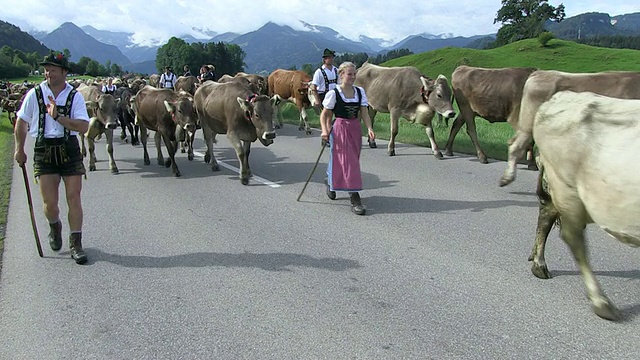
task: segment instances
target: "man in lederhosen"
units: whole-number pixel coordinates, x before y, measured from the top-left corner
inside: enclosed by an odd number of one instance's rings
[[[17,115],[18,119],[15,129],[15,160],[22,168],[28,160],[24,148],[27,133],[35,138],[34,155],[34,176],[38,179],[46,217],[50,225],[49,241],[52,250],[57,251],[62,247],[62,225],[59,214],[58,198],[60,181],[64,182],[65,191],[68,208],[68,219],[70,231],[69,240],[70,254],[77,264],[84,264],[88,259],[82,248],[82,237],[83,213],[81,199],[82,180],[85,170],[77,136],[78,133],[87,133],[89,122],[84,97],[65,81],[70,68],[68,60],[61,52],[52,52],[39,64],[44,66],[45,81],[28,92]]]
[[[327,92],[328,92],[336,88],[338,79],[338,69],[333,64],[335,52],[327,48],[325,48],[323,52],[323,65],[315,71],[310,87],[316,102],[316,106],[321,110],[322,103]]]

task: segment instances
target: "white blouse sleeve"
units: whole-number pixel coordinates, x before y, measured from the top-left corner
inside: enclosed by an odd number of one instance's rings
[[[357,87],[360,89],[362,96],[362,98],[360,104],[365,107],[369,105],[368,102],[368,100],[365,91],[362,87]]]
[[[332,110],[335,108],[336,102],[336,93],[333,89],[332,91],[327,92],[324,99],[322,103],[323,107]]]

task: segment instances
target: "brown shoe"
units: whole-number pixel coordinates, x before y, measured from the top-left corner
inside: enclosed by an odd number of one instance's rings
[[[50,246],[53,251],[58,251],[61,249],[62,245],[62,226],[61,221],[57,221],[56,223],[50,224],[49,242]]]
[[[86,253],[83,251],[81,241],[82,237],[82,233],[78,232],[70,234],[69,239],[69,244],[71,257],[74,259],[77,264],[82,264],[86,263],[88,259]]]

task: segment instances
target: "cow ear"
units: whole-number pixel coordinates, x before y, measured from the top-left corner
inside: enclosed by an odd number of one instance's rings
[[[247,100],[240,97],[237,97],[237,101],[242,109],[245,111],[251,112],[252,111],[252,107],[250,103]]]
[[[165,107],[169,113],[174,113],[175,111],[175,105],[171,103],[170,103],[166,100],[164,100],[164,103]]]
[[[85,104],[88,110],[89,109],[96,109],[97,107],[97,102],[95,101],[86,101]]]
[[[276,106],[280,104],[282,102],[282,98],[277,94],[276,94],[272,96],[271,101],[272,106]]]
[[[426,92],[431,92],[435,90],[435,81],[428,79],[423,76],[421,76],[420,79],[423,85]]]

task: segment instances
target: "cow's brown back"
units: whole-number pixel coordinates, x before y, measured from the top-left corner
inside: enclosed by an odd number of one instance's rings
[[[536,68],[500,68],[492,69],[464,66],[457,67],[452,74],[451,81],[455,99],[461,111],[465,108],[471,110],[474,114],[483,118],[490,122],[504,122],[510,118],[518,118],[524,85],[530,74],[534,72]]]
[[[364,63],[357,71],[355,85],[363,87],[366,93],[369,105],[377,111],[387,113],[393,108],[404,109],[411,108],[423,102],[420,94],[420,90],[423,86],[420,80],[421,74],[415,67],[402,67],[386,68],[368,63]]]
[[[271,97],[276,94],[285,99],[295,99],[296,105],[299,101],[307,107],[311,106],[307,96],[308,85],[304,83],[309,83],[312,79],[308,74],[303,71],[297,70],[290,70],[276,69],[268,76],[268,95]]]

